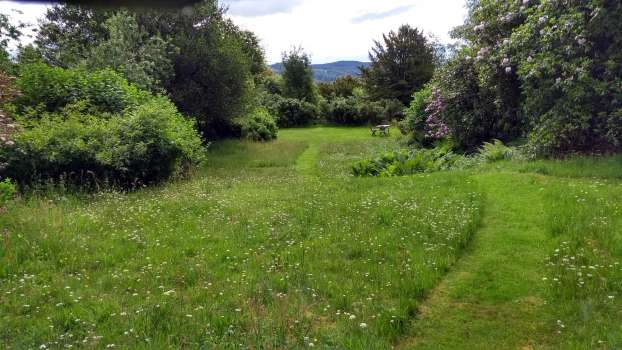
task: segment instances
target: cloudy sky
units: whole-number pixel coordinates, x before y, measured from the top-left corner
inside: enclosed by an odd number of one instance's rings
[[[229,7],[229,14],[235,22],[243,28],[251,30],[261,38],[269,63],[280,61],[281,52],[295,46],[302,46],[312,57],[314,63],[322,63],[340,60],[367,60],[367,54],[375,39],[380,39],[383,33],[396,29],[402,24],[409,24],[419,28],[445,42],[451,42],[448,33],[453,27],[462,24],[466,15],[465,0],[277,0],[221,0],[221,3]],[[10,1],[0,1],[0,11],[29,22],[36,23],[36,18],[43,15],[46,5],[17,3]],[[24,13],[11,12],[12,8]]]

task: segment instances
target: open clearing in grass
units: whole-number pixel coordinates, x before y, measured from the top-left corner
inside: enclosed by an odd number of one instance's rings
[[[58,194],[21,199],[0,217],[0,226],[7,228],[0,246],[0,344],[5,348],[65,347],[96,348],[111,345],[124,348],[299,348],[310,347],[348,349],[431,348],[612,349],[621,347],[622,278],[619,263],[622,252],[622,187],[615,175],[617,158],[571,162],[497,163],[468,173],[455,171],[396,178],[354,178],[348,174],[353,161],[399,147],[396,138],[371,138],[365,128],[315,128],[282,130],[280,140],[266,144],[231,141],[218,142],[210,148],[208,165],[189,180],[127,194],[105,192],[87,198]],[[590,165],[591,178],[584,178],[585,163]]]

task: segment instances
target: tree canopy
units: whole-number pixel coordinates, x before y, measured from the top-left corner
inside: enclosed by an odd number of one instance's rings
[[[361,69],[363,82],[371,97],[375,99],[398,99],[405,105],[409,103],[414,92],[422,88],[432,77],[434,71],[435,57],[435,49],[421,31],[408,25],[402,25],[397,32],[391,31],[383,36],[382,42],[375,40],[375,45],[369,55],[371,66]]]

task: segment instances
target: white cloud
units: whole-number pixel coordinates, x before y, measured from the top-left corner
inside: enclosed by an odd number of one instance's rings
[[[289,50],[293,46],[301,46],[311,54],[314,63],[322,63],[340,60],[367,60],[368,51],[373,46],[373,41],[381,38],[383,33],[398,29],[401,24],[409,24],[433,35],[443,42],[450,42],[449,30],[463,23],[467,13],[464,0],[304,0],[301,4],[290,9],[289,13],[274,13],[261,16],[248,17],[230,14],[234,22],[246,29],[254,31],[261,39],[269,62],[280,62],[281,52]]]
[[[21,30],[23,35],[21,39],[23,44],[31,43],[34,39],[35,34],[33,30],[37,27],[38,20],[44,16],[47,8],[50,6],[42,3],[30,3],[11,1],[0,1],[0,13],[4,14],[9,16],[12,24],[17,25],[21,23],[27,26]],[[11,49],[14,49],[17,43],[11,43]]]
[[[303,0],[227,0],[220,3],[229,6],[229,13],[232,15],[250,17],[266,15],[278,13],[288,13],[295,7],[302,3]]]
[[[358,24],[363,22],[376,20],[383,19],[389,17],[395,16],[407,11],[412,8],[412,5],[406,5],[402,6],[385,11],[381,12],[370,12],[352,19],[352,23]]]

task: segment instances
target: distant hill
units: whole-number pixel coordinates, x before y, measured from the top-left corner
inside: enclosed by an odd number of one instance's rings
[[[370,65],[370,62],[348,61],[340,61],[336,62],[323,64],[315,64],[311,65],[314,72],[314,77],[316,81],[333,81],[340,77],[350,75],[358,76],[360,74],[359,67],[362,66],[366,67]],[[278,74],[282,74],[283,70],[282,62],[270,66],[272,70]]]

